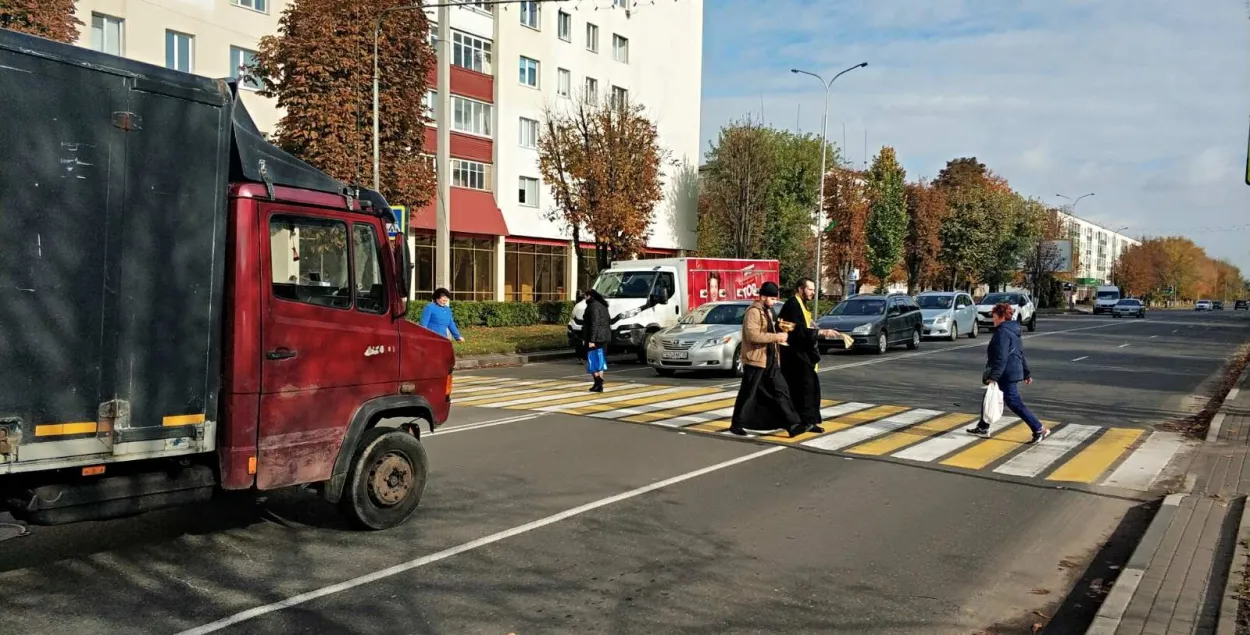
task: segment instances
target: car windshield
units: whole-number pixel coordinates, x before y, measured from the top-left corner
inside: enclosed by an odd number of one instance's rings
[[[680,320],[681,324],[732,325],[742,325],[745,312],[749,304],[713,304],[700,307]]]
[[[827,315],[834,316],[874,316],[881,315],[885,312],[886,302],[884,298],[866,298],[862,299],[850,299],[836,305]]]
[[[649,297],[651,288],[656,276],[655,272],[645,271],[608,271],[600,274],[593,285],[593,289],[606,298],[621,298],[644,299]]]
[[[1014,305],[1019,305],[1024,303],[1019,294],[1009,293],[997,293],[988,295],[981,301],[981,305],[995,305],[1003,303]]]
[[[1141,303],[1135,299],[1121,299],[1117,304],[1117,306],[1137,306]]]
[[[1110,299],[1115,299],[1119,298],[1119,293],[1115,291],[1099,291],[1096,298],[1105,300]]]
[[[915,299],[921,309],[950,309],[953,303],[953,296],[939,295],[921,295]]]

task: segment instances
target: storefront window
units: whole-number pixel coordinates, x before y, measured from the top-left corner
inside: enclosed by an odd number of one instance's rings
[[[510,301],[525,302],[562,300],[566,298],[566,248],[559,246],[539,245],[524,243],[507,243],[505,250],[505,298]]]
[[[494,300],[494,240],[487,238],[453,238],[451,258],[452,282],[451,292],[454,300]]]
[[[429,300],[432,296],[435,286],[435,258],[434,235],[419,234],[414,236],[415,246],[413,251],[415,300]]]

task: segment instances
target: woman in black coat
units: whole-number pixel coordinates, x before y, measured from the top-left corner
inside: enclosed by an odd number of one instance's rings
[[[607,368],[606,357],[606,349],[611,339],[610,316],[607,302],[600,293],[592,289],[586,292],[585,297],[586,307],[583,315],[582,336],[586,350],[587,372],[594,378],[590,392],[604,392],[604,372]]]

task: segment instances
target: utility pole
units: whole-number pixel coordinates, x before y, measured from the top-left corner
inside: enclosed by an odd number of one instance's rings
[[[451,176],[450,151],[450,117],[451,105],[450,80],[450,3],[444,2],[439,5],[437,15],[438,28],[437,67],[437,104],[435,116],[437,129],[436,164],[436,179],[435,270],[435,288],[452,288],[450,277],[451,249],[449,216]]]

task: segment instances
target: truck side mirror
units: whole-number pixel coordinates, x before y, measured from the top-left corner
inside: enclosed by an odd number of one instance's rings
[[[667,304],[669,300],[667,289],[663,287],[657,287],[653,293],[653,298],[656,304]]]

